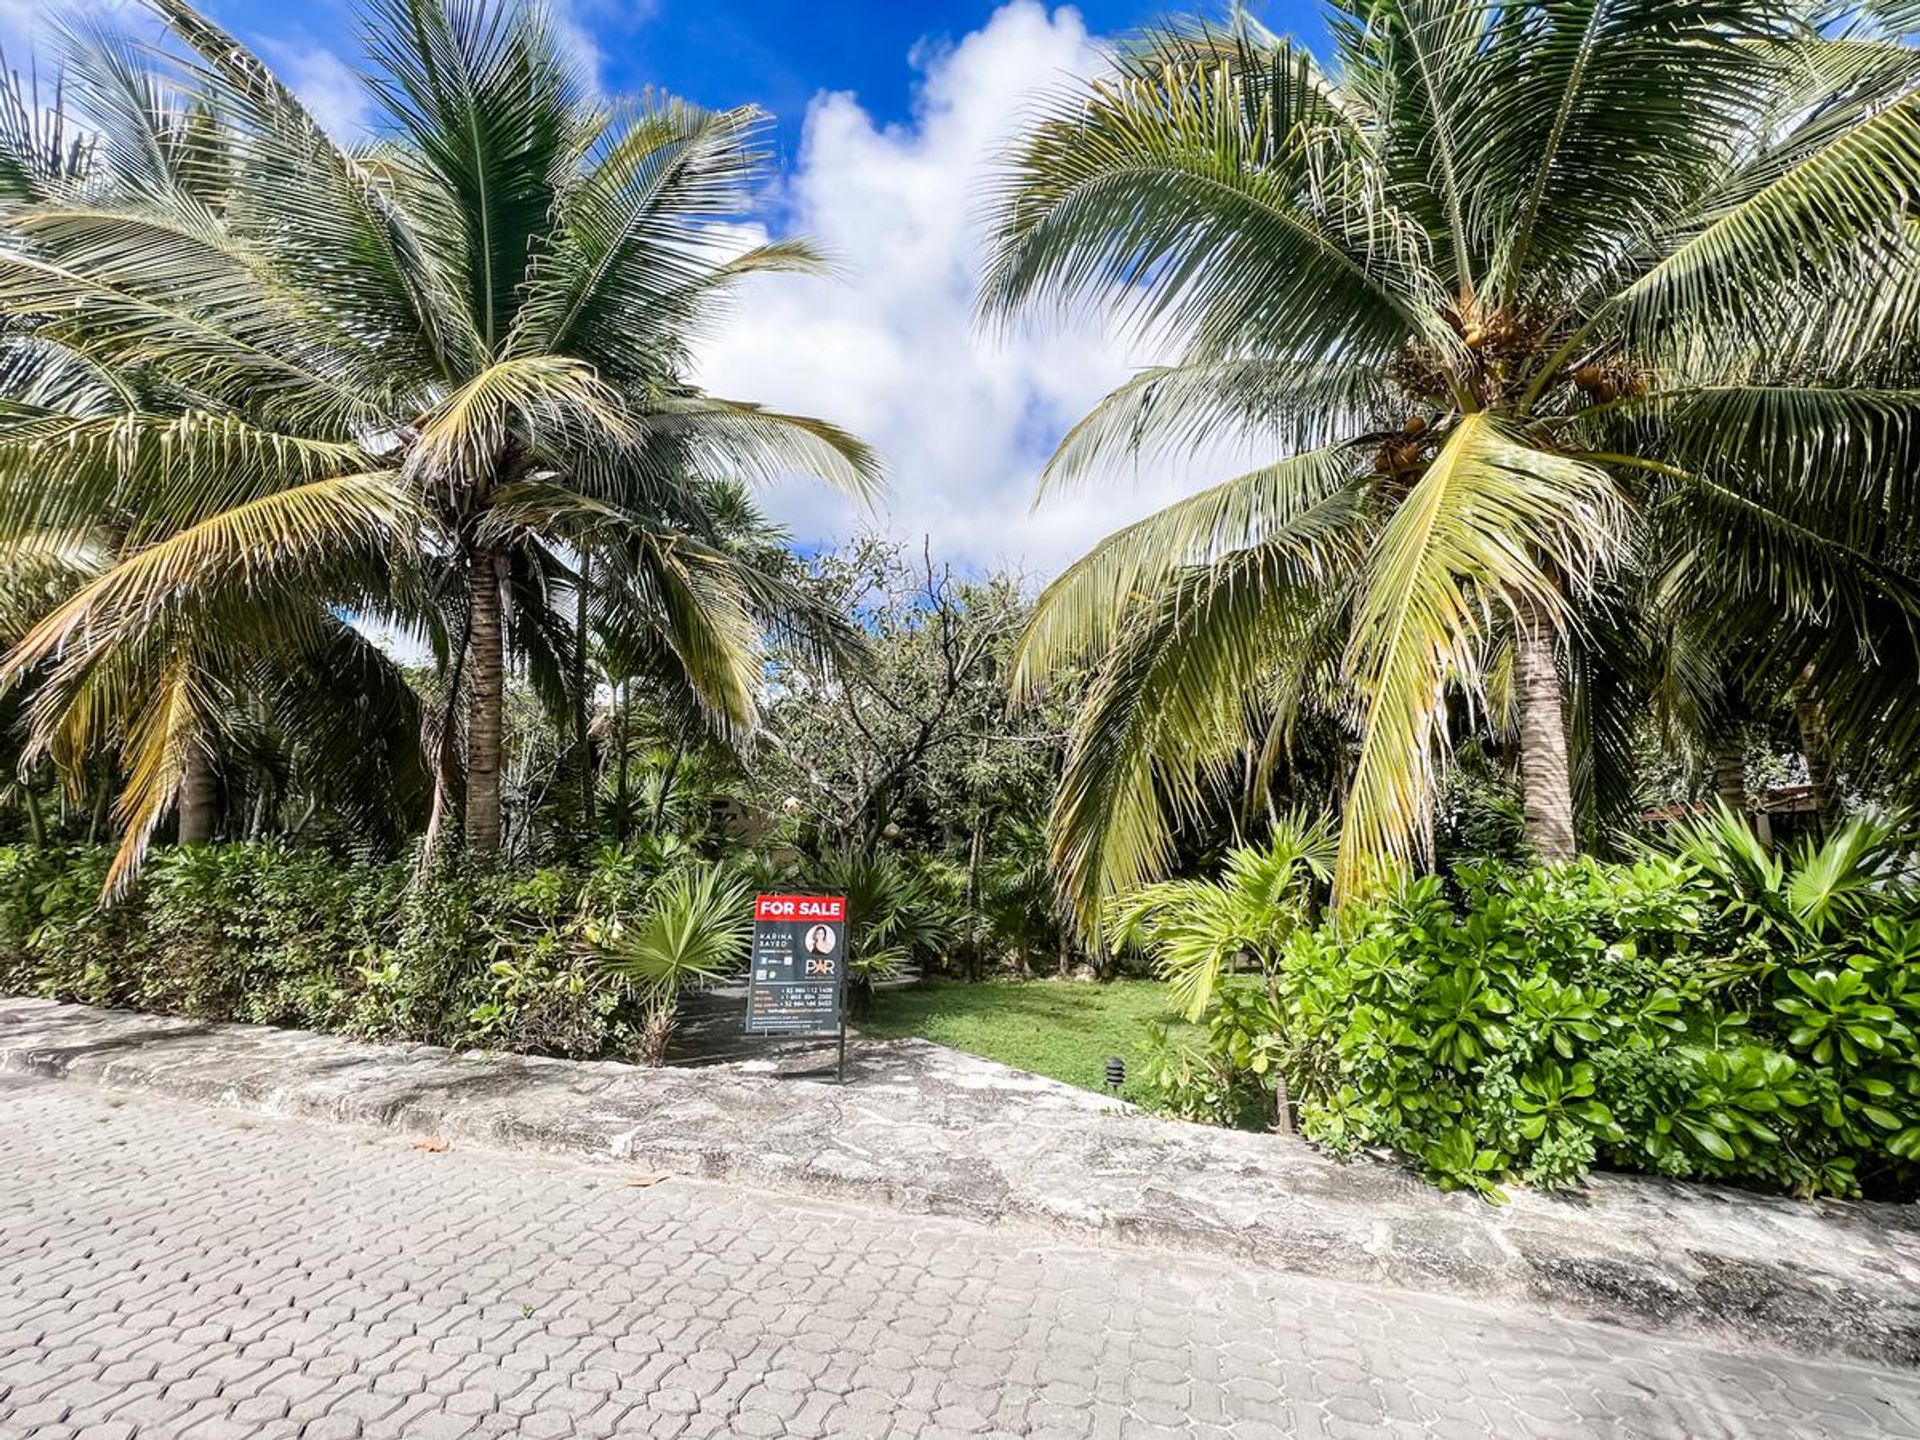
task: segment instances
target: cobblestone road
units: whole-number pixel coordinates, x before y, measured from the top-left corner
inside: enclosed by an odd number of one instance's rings
[[[681,1180],[640,1188],[623,1172],[517,1154],[417,1151],[393,1135],[262,1120],[67,1084],[0,1078],[0,1436],[197,1437],[715,1436],[1028,1437],[1407,1435],[1920,1435],[1920,1376],[1738,1353],[1492,1307],[1239,1271],[1216,1262],[1082,1246],[942,1220],[785,1199]]]

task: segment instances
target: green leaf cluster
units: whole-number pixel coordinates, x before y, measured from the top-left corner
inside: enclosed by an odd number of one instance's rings
[[[1441,1185],[1499,1197],[1511,1182],[1553,1187],[1577,1182],[1596,1166],[1744,1183],[1806,1195],[1911,1197],[1920,1190],[1920,903],[1907,837],[1897,823],[1863,818],[1750,870],[1755,851],[1739,822],[1702,821],[1629,863],[1582,860],[1556,868],[1490,863],[1405,882],[1384,898],[1351,903],[1316,928],[1292,927],[1265,957],[1265,983],[1230,976],[1207,1009],[1205,1043],[1157,1053],[1153,1074],[1171,1110],[1231,1122],[1255,1113],[1245,1101],[1275,1063],[1285,1067],[1305,1135],[1343,1154],[1380,1146],[1410,1157]]]
[[[518,873],[451,861],[418,873],[410,861],[372,861],[268,842],[160,849],[125,899],[104,908],[96,902],[112,853],[106,847],[0,847],[0,990],[137,1010],[305,1028],[365,1038],[576,1057],[657,1058],[652,1043],[680,992],[743,961],[751,910],[743,883],[719,866],[663,865],[644,848],[607,848],[578,867],[549,867]]]

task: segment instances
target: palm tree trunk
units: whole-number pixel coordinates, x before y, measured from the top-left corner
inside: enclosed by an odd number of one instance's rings
[[[469,560],[469,670],[465,839],[468,852],[488,857],[498,853],[501,837],[501,780],[504,715],[504,632],[501,582],[505,558],[488,549],[475,552]]]
[[[1802,672],[1792,686],[1793,706],[1810,788],[1822,833],[1830,830],[1837,819],[1837,804],[1832,777],[1830,739],[1823,705],[1813,689],[1810,669]]]
[[[1576,854],[1571,775],[1561,680],[1556,663],[1554,630],[1547,613],[1534,596],[1516,593],[1513,598],[1515,614],[1515,686],[1520,738],[1520,757],[1526,838],[1539,859],[1548,863],[1570,859]]]
[[[201,742],[188,745],[177,804],[178,821],[177,840],[180,845],[200,845],[210,843],[213,837],[217,810],[217,782],[210,753]]]
[[[1749,814],[1746,784],[1744,747],[1736,737],[1717,736],[1713,744],[1712,759],[1715,790],[1720,802],[1735,815],[1745,816]]]

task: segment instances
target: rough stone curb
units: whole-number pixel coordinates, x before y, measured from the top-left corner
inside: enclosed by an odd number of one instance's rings
[[[628,1163],[654,1173],[681,1174],[1223,1257],[1277,1270],[1432,1292],[1514,1299],[1639,1328],[1669,1328],[1799,1351],[1920,1365],[1920,1207],[1797,1202],[1716,1187],[1607,1176],[1566,1197],[1518,1191],[1506,1207],[1437,1191],[1396,1164],[1334,1161],[1300,1142],[1155,1119],[1088,1093],[917,1040],[856,1043],[846,1088],[749,1064],[666,1070],[356,1042],[304,1032],[137,1015],[37,1000],[0,999],[0,1068],[211,1104]]]

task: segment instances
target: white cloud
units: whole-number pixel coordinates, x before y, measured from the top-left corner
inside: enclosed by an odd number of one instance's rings
[[[263,42],[266,57],[285,84],[291,88],[320,124],[337,141],[351,143],[364,138],[371,109],[371,96],[353,68],[336,53],[323,47]]]
[[[1155,508],[1186,488],[1176,477],[1137,485],[1130,476],[1029,510],[1038,469],[1065,429],[1141,361],[1095,333],[989,338],[976,332],[972,308],[982,249],[978,223],[982,180],[1036,93],[1098,68],[1100,59],[1077,11],[1017,0],[956,45],[914,54],[922,73],[914,119],[908,125],[879,127],[852,94],[822,94],[810,106],[799,165],[784,190],[793,229],[821,241],[845,272],[840,282],[774,277],[754,282],[730,327],[705,350],[701,378],[716,393],[813,413],[846,425],[883,450],[893,481],[884,527],[903,536],[931,535],[937,552],[981,567],[1006,562],[1049,573],[1117,525]],[[860,522],[854,506],[798,481],[773,491],[767,507],[807,541],[844,536]]]
[[[0,45],[8,68],[27,76],[35,58],[47,60],[54,22],[63,19],[104,22],[110,25],[123,25],[149,16],[139,0],[65,0],[57,5],[46,0],[0,0]],[[46,77],[44,100],[51,101],[50,70]]]

